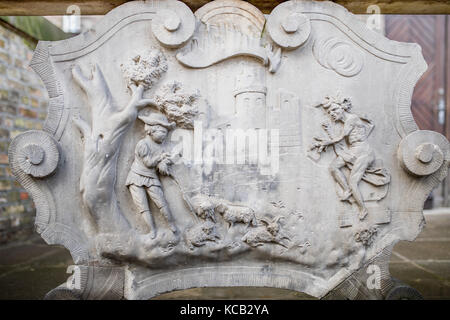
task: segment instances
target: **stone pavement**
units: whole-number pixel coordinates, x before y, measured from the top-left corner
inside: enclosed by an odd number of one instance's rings
[[[412,286],[421,292],[425,299],[450,299],[450,208],[426,211],[426,227],[414,243],[402,242],[397,244],[393,253],[390,266],[391,275],[396,278]],[[69,275],[66,271],[68,265],[72,264],[72,260],[67,250],[59,247],[49,247],[37,236],[29,240],[15,243],[0,247],[0,299],[42,299],[47,292],[65,281]],[[213,288],[193,289],[165,294],[156,299],[292,299],[313,299],[307,295],[286,290],[267,288]]]

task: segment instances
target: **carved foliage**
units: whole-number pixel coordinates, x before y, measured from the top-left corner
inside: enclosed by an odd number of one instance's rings
[[[182,83],[175,81],[164,84],[154,97],[158,109],[166,115],[170,121],[174,121],[178,127],[188,129],[193,129],[194,125],[194,119],[198,116],[199,112],[197,104],[200,97],[199,91],[193,92],[186,92],[182,87]]]

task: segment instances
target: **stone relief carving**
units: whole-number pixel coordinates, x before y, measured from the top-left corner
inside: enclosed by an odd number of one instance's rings
[[[285,1],[267,17],[250,4],[239,0],[215,0],[193,13],[181,1],[128,2],[106,16],[91,32],[57,43],[39,42],[32,64],[48,88],[52,103],[44,131],[31,131],[17,136],[11,144],[9,157],[13,173],[32,195],[37,208],[36,229],[49,244],[62,244],[70,250],[76,264],[83,269],[82,289],[73,290],[63,285],[51,291],[47,298],[70,297],[80,299],[114,298],[147,299],[164,292],[200,286],[270,286],[288,288],[323,298],[397,298],[403,285],[391,280],[388,270],[389,255],[398,240],[414,240],[423,226],[422,206],[427,194],[446,176],[450,158],[448,139],[435,132],[418,130],[410,111],[411,90],[426,67],[419,46],[394,42],[366,29],[354,16],[332,2]],[[375,263],[381,267],[384,287],[370,292],[363,286],[369,265]],[[315,108],[309,108],[305,102],[318,100],[341,87],[351,97],[329,96]],[[217,156],[211,161],[211,145],[232,157],[226,161]],[[268,161],[250,161],[254,155],[266,157],[271,150],[270,170],[263,170]],[[406,298],[419,296],[412,288]],[[380,131],[389,141],[380,141]],[[401,201],[403,193],[408,195],[408,201]]]
[[[376,161],[375,154],[368,141],[368,138],[374,128],[374,124],[369,120],[352,113],[352,104],[350,98],[338,94],[334,96],[327,96],[324,101],[320,105],[327,113],[334,123],[342,123],[343,125],[339,133],[331,127],[331,123],[325,123],[321,125],[328,137],[315,137],[316,142],[309,149],[314,150],[319,154],[324,151],[330,146],[332,146],[337,158],[330,164],[329,170],[333,178],[340,187],[340,191],[338,195],[341,201],[349,201],[350,197],[352,198],[359,208],[359,219],[362,220],[367,216],[368,212],[359,184],[362,180],[378,187],[386,185],[390,182],[390,176],[386,168],[380,166],[381,161]],[[347,179],[342,171],[343,166],[350,171]]]
[[[272,48],[272,44],[261,45],[261,39],[247,35],[238,30],[231,29],[227,25],[211,26],[206,27],[199,30],[198,35],[191,40],[190,44],[176,54],[177,59],[185,66],[193,68],[205,68],[229,58],[240,56],[249,56],[259,59],[263,64],[268,66],[270,72],[275,73],[281,62],[281,48]]]
[[[376,235],[378,231],[376,227],[372,227],[368,229],[364,229],[360,231],[358,231],[355,235],[355,240],[356,242],[360,242],[365,246],[370,246],[374,240],[374,238]]]
[[[224,1],[218,7],[216,3],[209,3],[198,10],[195,14],[198,19],[202,22],[197,28],[194,36],[188,45],[177,52],[176,57],[180,63],[187,67],[194,68],[205,68],[230,58],[242,56],[252,57],[257,59],[273,73],[277,71],[281,62],[281,49],[275,44],[262,38],[265,23],[265,19],[263,15],[251,5],[247,5],[236,7],[235,3],[231,0],[228,5],[224,4],[228,1]],[[232,17],[229,19],[224,19],[225,16]]]
[[[292,8],[290,3],[288,4],[282,4],[276,7],[272,12],[267,21],[267,29],[270,36],[273,41],[280,46],[288,50],[296,49],[305,43],[308,39],[311,32],[311,24],[310,19],[306,15],[302,13],[300,8],[296,7]]]
[[[199,91],[193,92],[186,92],[182,87],[182,83],[175,81],[167,83],[157,92],[154,99],[155,99],[158,109],[166,115],[170,121],[174,121],[179,128],[189,129],[193,129],[195,119],[199,113],[198,102],[200,95]]]
[[[59,160],[59,151],[56,142],[51,138],[41,132],[36,132],[35,135],[29,137],[28,142],[24,145],[20,146],[17,157],[18,164],[24,173],[37,178],[42,178],[51,174],[57,167]]]
[[[266,106],[266,99],[267,91],[265,75],[261,68],[243,68],[242,72],[236,76],[235,89],[233,93],[235,100],[235,105],[236,123],[232,124],[235,127],[243,129],[254,128],[266,128],[267,117]],[[247,120],[251,117],[251,123]]]
[[[290,238],[283,234],[280,222],[281,216],[277,217],[271,221],[266,218],[257,216],[254,209],[238,203],[232,203],[223,199],[203,194],[198,194],[190,199],[190,202],[195,214],[205,221],[191,229],[187,237],[188,243],[198,246],[203,245],[205,241],[216,241],[216,239],[221,239],[216,230],[217,216],[219,216],[226,224],[228,230],[238,224],[246,225],[242,238],[236,237],[230,239],[232,247],[241,246],[240,241],[246,243],[251,247],[256,247],[264,244],[271,243],[279,244],[287,248],[286,241]]]
[[[251,246],[256,247],[262,245],[266,243],[275,243],[280,245],[288,249],[288,244],[285,242],[289,242],[290,238],[286,235],[283,234],[280,230],[280,220],[284,217],[279,216],[270,221],[263,219],[260,220],[260,224],[257,228],[250,230],[243,236],[242,240]]]
[[[135,158],[127,178],[126,184],[133,198],[133,200],[140,213],[150,228],[151,238],[155,239],[157,231],[153,217],[148,204],[148,197],[155,203],[159,210],[164,216],[168,224],[170,229],[174,234],[178,233],[171,211],[167,202],[159,179],[159,175],[169,175],[170,167],[173,163],[173,159],[175,155],[168,154],[160,145],[165,139],[169,130],[175,128],[175,123],[167,121],[164,115],[156,113],[152,113],[149,115],[142,115],[137,117],[145,123],[146,137],[137,143],[135,153]]]
[[[235,223],[241,223],[245,224],[250,227],[251,226],[256,226],[257,222],[255,213],[253,209],[244,206],[234,205],[229,205],[222,203],[217,207],[217,211],[221,214],[223,219],[227,222],[229,227],[233,227]]]
[[[124,76],[128,81],[127,85],[131,93],[131,98],[125,108],[120,108],[114,100],[99,65],[92,66],[89,77],[86,77],[79,66],[75,66],[72,70],[74,80],[86,94],[88,102],[91,108],[91,125],[81,118],[74,118],[73,123],[80,132],[84,143],[84,156],[83,169],[80,180],[80,189],[84,202],[91,214],[100,232],[110,232],[117,229],[121,230],[127,229],[129,225],[118,206],[114,189],[118,154],[122,143],[124,134],[128,131],[138,115],[138,110],[149,105],[155,105],[154,100],[142,98],[144,91],[153,85],[167,69],[165,58],[159,51],[153,51],[146,57],[136,56],[133,60],[133,68],[128,68]]]
[[[355,76],[360,73],[364,64],[363,54],[353,45],[346,41],[333,37],[319,39],[314,42],[313,49],[314,55],[318,62],[325,68],[333,70],[342,76],[349,77]]]
[[[209,241],[215,242],[215,241],[220,239],[220,237],[217,233],[216,226],[214,222],[208,221],[204,222],[196,225],[190,229],[186,233],[186,241],[188,245],[190,250],[194,250],[194,247],[200,247],[205,245]]]
[[[163,46],[171,48],[176,48],[185,44],[192,36],[194,32],[196,24],[196,21],[190,9],[182,2],[172,2],[168,8],[158,8],[159,2],[154,5],[159,9],[156,16],[152,21],[152,27],[151,29],[155,37]]]

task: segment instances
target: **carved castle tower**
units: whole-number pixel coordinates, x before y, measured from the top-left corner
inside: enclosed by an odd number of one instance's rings
[[[236,77],[236,84],[234,93],[235,99],[235,113],[237,117],[237,127],[242,129],[257,128],[262,129],[267,127],[266,122],[266,95],[267,89],[265,83],[265,76],[264,69],[256,67],[248,67],[243,69],[242,73]]]

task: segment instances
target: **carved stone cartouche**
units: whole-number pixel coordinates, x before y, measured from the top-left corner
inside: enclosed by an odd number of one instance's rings
[[[148,299],[165,292],[203,286],[264,286],[286,288],[326,299],[380,299],[421,298],[416,291],[389,276],[389,258],[395,244],[401,240],[413,241],[424,227],[422,208],[427,195],[447,176],[450,154],[449,141],[437,132],[418,130],[409,107],[414,85],[427,68],[418,45],[392,41],[369,29],[344,8],[331,2],[284,1],[267,18],[248,2],[237,0],[215,0],[193,13],[184,3],[173,0],[127,2],[109,13],[90,32],[59,42],[40,41],[30,64],[48,88],[50,103],[44,130],[21,133],[10,143],[9,158],[13,174],[32,196],[36,206],[36,230],[47,243],[63,245],[70,251],[76,265],[71,280],[48,293],[47,298],[100,299]]]

